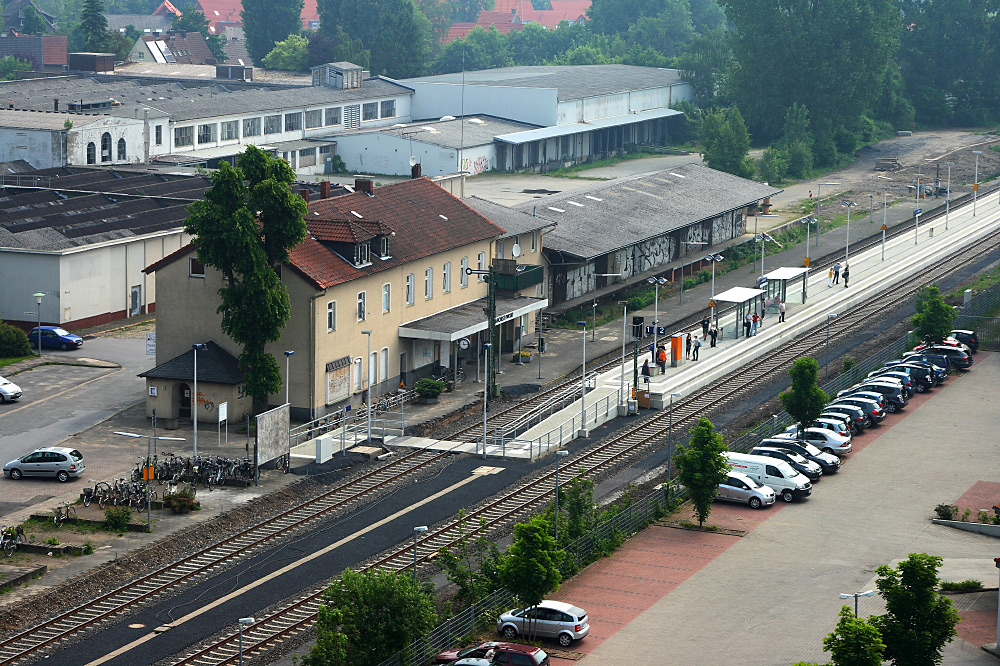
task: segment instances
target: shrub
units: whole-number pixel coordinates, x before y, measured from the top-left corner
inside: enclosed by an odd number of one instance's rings
[[[843,368],[842,372],[846,373],[847,372],[857,365],[856,361],[850,356],[845,356],[843,363]]]
[[[336,174],[347,173],[348,169],[343,159],[338,155],[333,155],[331,159],[331,171]]]
[[[49,545],[53,545],[54,546],[59,545],[59,540],[55,537],[51,537],[46,539],[44,543]]]
[[[952,520],[957,510],[956,506],[949,504],[938,504],[934,510],[940,520]]]
[[[445,389],[445,385],[442,381],[429,378],[422,378],[416,382],[415,389],[418,396],[426,398],[437,398]]]
[[[25,332],[15,326],[0,321],[0,357],[14,357],[27,356],[31,354],[31,350],[28,338]]]
[[[690,290],[697,286],[700,283],[696,279],[692,278],[685,278],[683,282],[684,289]]]
[[[832,137],[828,133],[817,136],[813,149],[813,154],[815,165],[823,167],[826,166],[831,166],[835,164],[837,159],[837,148]]]
[[[195,498],[194,493],[186,490],[175,493],[163,495],[163,505],[171,509],[172,513],[177,514],[184,514],[193,510],[195,506]]]
[[[849,155],[853,154],[856,149],[858,138],[856,134],[844,127],[840,127],[833,131],[833,140],[837,150],[840,154]]]
[[[811,149],[805,141],[799,141],[790,145],[787,150],[788,170],[789,175],[795,178],[806,178],[813,169],[813,154]]]
[[[764,152],[762,156],[756,163],[757,171],[759,180],[771,183],[782,183],[788,167],[788,161],[787,156],[783,150],[773,147],[769,147]]]
[[[943,591],[952,591],[965,592],[981,590],[984,587],[980,581],[971,579],[960,581],[942,581],[939,588]]]
[[[971,514],[971,509],[967,508],[962,514],[960,518],[961,522],[967,522],[969,517]]]
[[[105,525],[110,531],[121,532],[127,531],[129,525],[131,521],[131,511],[128,507],[122,506],[108,508],[104,511],[105,519]]]

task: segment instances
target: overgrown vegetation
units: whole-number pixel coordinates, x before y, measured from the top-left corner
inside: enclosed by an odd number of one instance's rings
[[[17,327],[0,320],[0,359],[20,359],[31,355],[31,347],[27,336],[24,331]]]
[[[165,494],[162,500],[164,506],[169,508],[173,514],[185,514],[195,509],[196,502],[194,493],[186,490],[171,494]]]
[[[983,585],[980,580],[967,579],[962,581],[942,581],[939,586],[940,591],[965,592],[977,591],[983,589]]]
[[[106,527],[109,531],[118,532],[123,532],[127,531],[131,520],[132,513],[128,506],[116,506],[104,510],[105,522]]]

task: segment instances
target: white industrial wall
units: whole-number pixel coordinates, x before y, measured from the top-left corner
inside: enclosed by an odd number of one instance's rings
[[[128,118],[107,117],[81,126],[76,126],[69,130],[67,144],[67,165],[87,165],[87,145],[93,141],[95,148],[96,165],[139,163],[145,161],[144,132],[144,121]],[[101,138],[104,133],[111,134],[111,161],[101,162]],[[122,137],[126,142],[126,160],[118,160],[118,141]]]
[[[0,319],[18,321],[32,321],[36,320],[37,305],[33,294],[39,292],[45,293],[41,308],[42,321],[59,321],[59,255],[53,254],[2,249],[0,256]]]
[[[0,161],[26,160],[35,168],[42,169],[66,166],[66,132],[59,130],[35,129],[25,129],[2,127],[0,131]]]
[[[456,150],[422,142],[391,134],[375,132],[340,135],[336,137],[337,153],[344,161],[349,171],[370,174],[410,176],[411,170],[409,160],[411,153],[420,162],[423,175],[431,177],[457,172],[458,168]]]
[[[644,90],[633,91],[612,95],[596,96],[580,100],[572,100],[559,103],[558,124],[562,125],[592,121],[597,119],[623,117],[631,114],[658,108],[669,108],[672,104],[691,98],[691,87],[687,82],[673,85]]]
[[[497,87],[465,84],[463,105],[463,86],[459,83],[435,83],[408,81],[403,84],[415,90],[412,109],[412,118],[424,120],[439,118],[446,115],[461,116],[464,107],[465,116],[483,114],[543,126],[557,125],[558,98],[556,89],[509,87]]]

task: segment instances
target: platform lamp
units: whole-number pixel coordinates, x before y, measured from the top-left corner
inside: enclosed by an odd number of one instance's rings
[[[953,162],[945,162],[944,164],[948,169],[947,183],[946,206],[946,231],[948,230],[948,226],[950,215],[950,189],[951,171],[951,167],[956,164]]]
[[[487,432],[487,406],[488,400],[487,391],[489,386],[488,382],[484,387],[483,414],[483,459],[486,460]],[[492,355],[491,352],[493,344],[488,342],[481,345],[485,351],[485,372],[488,377],[490,360]]]
[[[569,452],[565,450],[556,450],[555,493],[555,540],[557,548],[559,543],[558,538],[559,516],[559,490],[560,486],[559,481],[559,466],[561,458],[568,456]]]
[[[289,396],[290,375],[289,372],[289,363],[290,357],[296,353],[292,350],[287,350],[283,352],[286,359],[286,375],[285,379],[286,391],[286,404],[290,405]]]
[[[655,352],[658,341],[658,296],[659,286],[666,284],[667,282],[666,278],[660,277],[659,278],[651,276],[647,278],[646,282],[654,286],[654,315],[653,328],[654,338],[653,343],[654,363],[655,361]],[[682,277],[682,287],[683,285],[683,275]]]
[[[711,318],[717,327],[716,310],[714,303],[715,295],[715,264],[723,260],[724,256],[720,254],[709,254],[703,259],[710,262],[712,270],[711,287],[711,300],[713,304],[711,308]]]
[[[871,597],[875,595],[875,590],[869,590],[864,592],[858,593],[846,594],[842,593],[838,595],[842,599],[849,599],[853,597],[854,599],[855,606],[854,610],[856,619],[858,616],[858,601],[859,597]]]
[[[624,387],[626,348],[627,337],[626,333],[627,317],[627,307],[628,301],[618,301],[619,304],[623,306],[623,333],[621,363],[620,390],[619,401],[619,409],[624,405],[627,411],[628,400],[625,398]],[[625,415],[620,412],[619,415]]]
[[[427,526],[417,526],[413,528],[413,574],[414,584],[417,584],[417,542],[419,534],[427,532],[428,528]]]
[[[850,225],[850,220],[851,208],[856,207],[856,202],[850,201],[843,201],[841,205],[847,209],[847,223],[846,230],[845,253],[845,265],[849,260]]]
[[[580,326],[583,334],[582,370],[581,379],[581,427],[577,434],[578,438],[584,438],[588,437],[588,433],[586,429],[586,408],[585,404],[586,400],[586,357],[586,321],[576,321],[577,325]]]
[[[191,409],[194,429],[193,432],[193,455],[197,461],[198,453],[197,447],[198,443],[198,393],[197,386],[198,378],[197,365],[198,351],[206,349],[206,344],[202,343],[192,344],[194,360],[193,373],[193,385],[194,383]]]
[[[41,357],[42,353],[42,340],[41,317],[41,311],[40,311],[42,300],[45,294],[42,292],[38,292],[33,294],[36,301],[37,324],[38,340],[38,356]]]
[[[884,261],[885,256],[885,244],[887,224],[887,187],[883,186],[883,214],[882,237],[881,256],[881,260]],[[892,181],[892,179],[883,175],[877,175],[876,178],[883,181]]]
[[[976,216],[976,212],[978,189],[978,170],[979,158],[983,151],[972,151],[976,157],[975,168],[975,174],[973,194],[974,211],[973,214],[974,218]]]
[[[366,411],[367,419],[367,437],[368,445],[371,445],[371,426],[372,396],[372,386],[371,377],[372,373],[371,346],[371,340],[372,330],[362,330],[361,333],[367,336],[367,382],[368,386]]]
[[[238,620],[239,634],[239,650],[238,665],[243,666],[243,630],[244,626],[249,627],[255,623],[255,618],[251,617],[245,617]]]
[[[821,190],[823,186],[838,186],[842,183],[832,182],[826,182],[817,184],[817,200],[815,210],[815,214],[817,229],[817,234],[816,245],[818,246],[819,241],[821,217]],[[810,262],[809,247],[809,226],[807,223],[806,265],[808,266]]]
[[[593,319],[592,338],[592,342],[596,340],[596,327],[597,329],[596,316],[597,300],[596,296],[592,305],[593,311]],[[617,273],[615,274],[594,274],[594,277],[623,277],[623,273]]]

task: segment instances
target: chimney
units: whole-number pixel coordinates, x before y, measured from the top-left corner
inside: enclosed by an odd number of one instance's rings
[[[411,168],[411,179],[417,179],[422,177],[422,171],[420,163],[415,163]]]
[[[370,196],[374,196],[374,187],[372,179],[364,178],[355,178],[355,191],[364,192]]]
[[[320,181],[320,199],[326,199],[330,198],[330,181]]]
[[[59,109],[59,99],[57,98],[53,98],[53,111],[58,113]]]
[[[299,189],[300,196],[304,199],[307,204],[309,203],[310,199],[310,190],[306,188]]]

